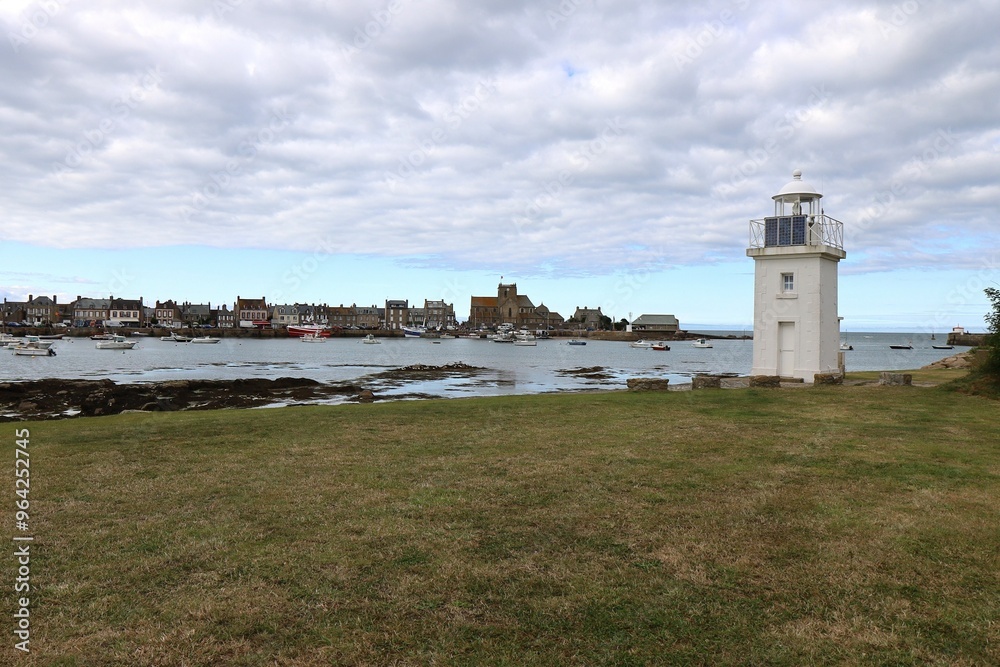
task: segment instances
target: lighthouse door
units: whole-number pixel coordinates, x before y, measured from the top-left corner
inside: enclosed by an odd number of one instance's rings
[[[792,377],[794,372],[795,358],[795,326],[794,322],[778,322],[778,375],[782,377]]]

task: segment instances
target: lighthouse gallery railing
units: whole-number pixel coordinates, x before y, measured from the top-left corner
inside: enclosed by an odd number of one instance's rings
[[[767,217],[750,221],[750,248],[793,246],[824,245],[843,250],[843,223],[825,215],[800,215]]]

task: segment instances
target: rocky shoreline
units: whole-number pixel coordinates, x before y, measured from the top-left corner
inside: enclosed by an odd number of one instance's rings
[[[54,379],[0,383],[0,421],[20,421],[108,415],[131,411],[153,412],[158,411],[204,410],[259,407],[265,405],[314,402],[336,398],[358,401],[363,389],[355,385],[326,385],[311,379],[286,377],[272,380],[260,378],[225,380],[181,380],[147,383],[119,384],[109,380],[76,380]]]
[[[276,405],[313,404],[325,402],[372,402],[379,398],[371,389],[354,384],[327,384],[308,378],[283,377],[275,379],[257,378],[222,380],[180,380],[140,383],[117,383],[111,380],[46,379],[30,381],[0,382],[0,422],[71,418],[78,416],[101,416],[140,411],[144,412],[249,408]],[[485,370],[458,362],[441,366],[413,365],[384,371],[367,377],[377,386],[417,379],[436,379],[462,374],[473,374]],[[421,394],[395,395],[394,398],[422,398]]]

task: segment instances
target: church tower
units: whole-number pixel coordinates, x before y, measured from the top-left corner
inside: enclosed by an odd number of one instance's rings
[[[755,261],[753,375],[774,375],[812,382],[817,373],[840,372],[840,323],[838,313],[838,262],[847,256],[843,248],[843,223],[825,215],[820,203],[823,195],[801,180],[801,171],[795,170],[791,181],[774,196],[774,211],[772,216],[750,221],[750,246],[745,253]]]

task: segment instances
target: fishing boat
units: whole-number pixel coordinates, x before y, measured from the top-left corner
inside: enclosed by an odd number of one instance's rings
[[[200,337],[195,337],[190,340],[191,343],[196,344],[212,344],[219,343],[221,339],[219,338],[207,336]]]
[[[700,338],[692,343],[692,346],[698,348],[712,348],[713,346],[706,338]]]
[[[125,350],[134,348],[138,341],[131,341],[120,335],[115,335],[109,340],[103,340],[97,341],[95,347],[98,349]]]
[[[160,341],[175,342],[190,342],[193,338],[175,333],[171,333],[171,335],[167,336],[160,337]]]
[[[537,341],[536,337],[532,335],[524,336],[520,335],[514,338],[513,344],[516,346],[537,346]]]
[[[629,343],[629,347],[634,348],[643,349],[647,349],[652,347],[652,342],[647,341],[640,339]]]
[[[20,344],[20,339],[17,338],[8,333],[0,333],[0,347],[14,346]]]
[[[306,335],[311,334],[321,337],[329,337],[331,334],[330,330],[323,326],[314,324],[304,324],[300,325],[291,325],[286,328],[287,332],[290,337],[302,337]]]
[[[669,351],[670,349],[669,345],[665,342],[658,342],[660,343],[655,343],[651,345],[651,349],[655,351]]]
[[[572,339],[567,342],[568,345],[581,346],[587,345],[587,341],[578,339]]]
[[[423,327],[418,327],[405,326],[401,328],[405,337],[421,337],[426,333],[426,329]]]
[[[372,334],[367,334],[362,341],[363,344],[381,344],[381,341]]]
[[[843,351],[848,351],[853,350],[853,346],[852,346],[845,342],[840,343],[840,350]]]
[[[327,338],[320,335],[316,333],[307,333],[300,337],[301,342],[308,343],[326,343]]]

